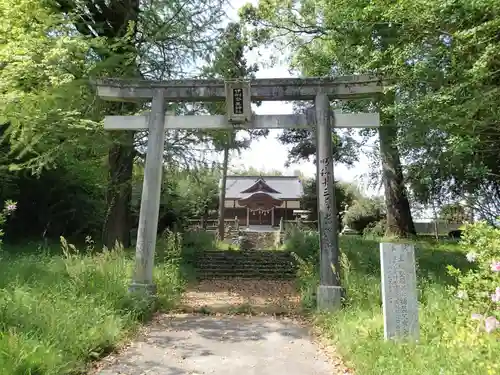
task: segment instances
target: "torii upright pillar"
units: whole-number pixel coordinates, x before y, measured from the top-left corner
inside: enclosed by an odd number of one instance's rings
[[[317,191],[318,219],[320,239],[320,284],[317,291],[317,306],[319,310],[330,309],[336,309],[340,307],[342,293],[340,275],[340,259],[338,239],[339,226],[336,210],[336,203],[334,181],[332,132],[331,121],[333,117],[330,108],[329,100],[327,95],[320,92],[315,97],[316,123],[316,135],[317,153],[316,157],[317,167]]]
[[[163,159],[165,135],[165,102],[163,90],[156,90],[152,99],[151,113],[148,120],[148,124],[149,130],[142,193],[140,205],[140,210],[136,249],[135,265],[132,283],[129,289],[131,291],[147,290],[151,294],[156,294],[156,287],[153,281],[154,256],[157,237],[157,232],[159,216],[159,204],[161,196],[161,187],[163,171]]]

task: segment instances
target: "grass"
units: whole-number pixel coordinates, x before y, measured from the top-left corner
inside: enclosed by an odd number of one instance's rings
[[[357,237],[346,236],[341,239],[341,247],[348,260],[344,259],[345,274],[344,284],[347,288],[348,298],[347,304],[343,310],[337,313],[321,314],[312,313],[315,321],[323,334],[333,342],[342,356],[358,375],[400,374],[409,375],[451,375],[466,374],[471,375],[496,374],[500,373],[496,358],[500,348],[500,344],[495,336],[477,332],[469,325],[470,312],[460,311],[455,302],[455,298],[447,289],[454,281],[447,275],[446,266],[452,264],[460,268],[468,267],[465,257],[456,244],[431,240],[423,240],[416,243],[417,270],[419,287],[420,318],[420,339],[418,343],[397,343],[384,341],[380,283],[379,245],[378,241],[368,240]],[[316,259],[311,258],[310,262],[302,265],[300,273],[300,287],[304,306],[312,310],[314,306],[314,295],[318,280],[314,265]],[[317,233],[303,236],[294,235],[288,243],[288,250],[297,249],[299,253],[314,253],[316,249],[311,249],[317,239]]]
[[[168,310],[176,304],[188,279],[193,276],[191,262],[200,250],[218,248],[213,238],[204,233],[181,237],[169,235],[159,240],[155,272],[159,298],[155,306],[127,292],[133,265],[133,251],[118,249],[106,253],[91,251],[79,253],[67,246],[63,252],[59,246],[40,249],[36,245],[8,247],[0,255],[0,375],[51,375],[87,373],[89,363],[110,352],[135,333],[141,322],[148,319],[155,309]],[[495,337],[477,333],[467,325],[469,313],[459,310],[447,288],[454,283],[445,270],[448,263],[460,268],[469,266],[456,244],[431,240],[423,240],[416,243],[419,286],[421,337],[418,343],[396,343],[384,341],[380,289],[380,273],[378,241],[347,236],[341,238],[342,251],[346,254],[344,280],[348,295],[346,307],[338,313],[315,315],[314,319],[324,335],[334,342],[339,352],[358,375],[398,374],[415,375],[500,374],[495,362],[500,346]],[[317,232],[306,234],[299,232],[291,235],[283,250],[292,251],[308,261],[300,267],[300,289],[304,306],[313,310],[318,279],[316,269],[318,246]]]
[[[191,232],[184,233],[183,242],[185,248],[194,250],[198,252],[208,250],[219,250],[223,251],[230,250],[239,250],[239,245],[231,243],[232,239],[229,237],[222,241],[217,240],[215,232],[201,231],[195,231]]]
[[[0,375],[43,375],[80,374],[87,373],[88,364],[113,350],[136,331],[141,321],[148,319],[154,310],[171,308],[179,298],[184,286],[184,279],[177,261],[160,261],[155,270],[155,279],[158,289],[158,300],[154,306],[143,298],[129,294],[128,289],[133,266],[132,253],[122,249],[90,254],[80,254],[68,247],[64,252],[53,248],[39,249],[32,245],[7,248],[0,255]]]
[[[231,251],[236,251],[240,250],[239,245],[222,241],[217,241],[215,248],[212,250]]]

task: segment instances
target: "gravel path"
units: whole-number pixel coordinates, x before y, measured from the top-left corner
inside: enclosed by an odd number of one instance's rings
[[[340,370],[336,370],[325,354],[312,342],[307,329],[288,319],[279,319],[269,316],[213,316],[185,314],[160,316],[148,329],[143,336],[117,356],[106,359],[97,374],[108,375],[236,375],[319,375],[344,374]]]

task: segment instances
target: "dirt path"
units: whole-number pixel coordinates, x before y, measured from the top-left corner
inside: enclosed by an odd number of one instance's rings
[[[218,375],[274,375],[278,374],[295,375],[338,375],[350,374],[338,363],[332,362],[332,356],[327,356],[311,338],[308,328],[291,318],[279,318],[268,314],[283,313],[286,308],[298,309],[298,297],[291,282],[239,281],[230,281],[204,282],[187,291],[181,309],[189,311],[202,311],[216,315],[189,313],[166,314],[157,316],[141,337],[129,347],[119,354],[105,358],[97,374],[106,375],[201,375],[209,374]],[[242,312],[245,308],[254,313],[260,313],[260,316],[244,315],[222,315],[226,313]]]
[[[280,315],[282,314],[293,315],[297,314],[300,309],[300,298],[297,292],[293,281],[261,280],[232,279],[230,280],[209,280],[203,281],[196,285],[191,286],[186,292],[179,308],[181,312],[222,313],[244,313]]]

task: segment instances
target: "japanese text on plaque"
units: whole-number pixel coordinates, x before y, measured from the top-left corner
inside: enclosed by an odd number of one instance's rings
[[[233,89],[233,110],[234,114],[239,115],[243,114],[244,110],[243,101],[243,89],[239,88],[235,88],[237,89]]]

